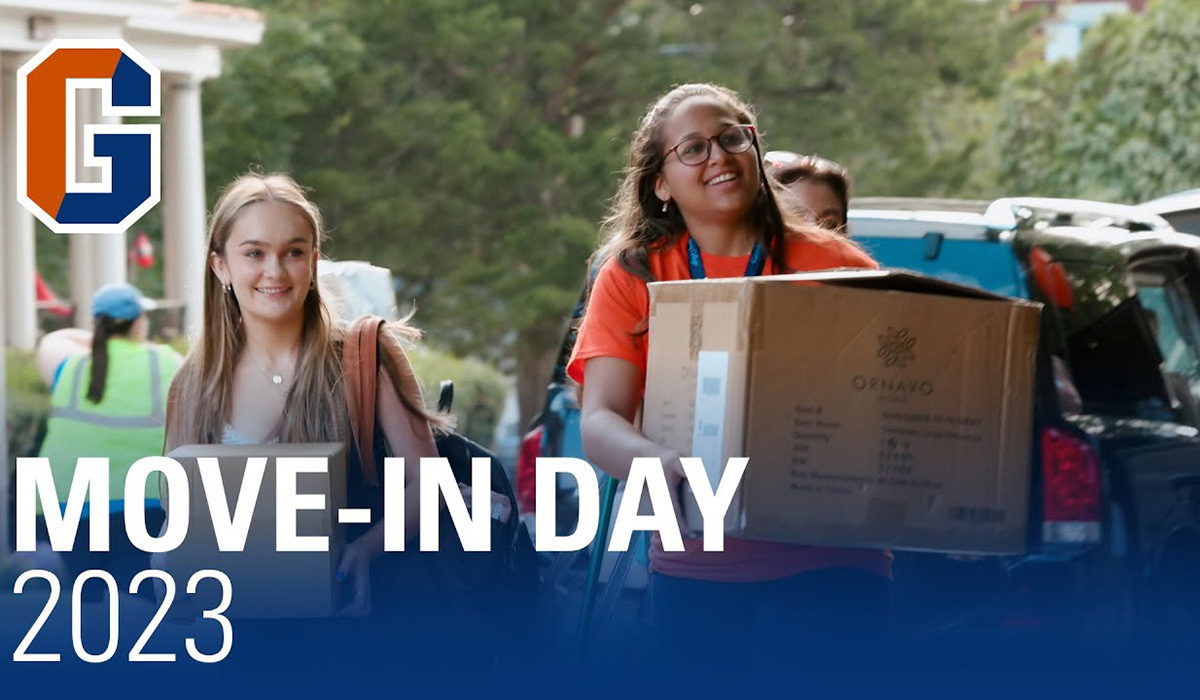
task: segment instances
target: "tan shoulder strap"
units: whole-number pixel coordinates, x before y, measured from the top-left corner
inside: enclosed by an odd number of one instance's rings
[[[352,434],[359,453],[360,466],[364,480],[369,485],[379,485],[374,462],[374,439],[378,358],[378,331],[385,320],[377,316],[366,316],[356,320],[348,332],[343,347],[342,360],[345,401],[351,425]]]

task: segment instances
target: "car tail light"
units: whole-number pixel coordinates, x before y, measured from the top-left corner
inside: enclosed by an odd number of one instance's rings
[[[539,425],[525,435],[521,442],[516,473],[516,491],[518,502],[518,507],[521,512],[527,514],[536,512],[535,503],[536,462],[540,454],[541,445],[545,426]]]
[[[1100,542],[1101,533],[1102,497],[1098,461],[1091,445],[1083,439],[1054,428],[1046,428],[1042,434],[1043,508],[1043,541],[1048,544],[1090,544]]]

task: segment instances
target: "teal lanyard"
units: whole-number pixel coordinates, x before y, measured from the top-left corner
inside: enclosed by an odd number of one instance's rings
[[[689,236],[688,241],[688,258],[690,275],[692,280],[705,279],[706,275],[700,251],[694,239]],[[764,269],[766,254],[761,244],[756,242],[749,258],[744,276],[752,277],[761,275]]]

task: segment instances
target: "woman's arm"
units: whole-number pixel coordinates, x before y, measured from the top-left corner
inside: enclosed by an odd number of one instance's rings
[[[55,375],[60,365],[69,357],[90,352],[92,341],[92,332],[77,328],[68,328],[52,332],[43,337],[36,348],[35,357],[36,368],[48,387],[53,387]]]
[[[585,388],[581,409],[581,428],[584,450],[589,460],[609,475],[622,480],[627,478],[633,459],[639,457],[654,457],[662,460],[678,522],[683,523],[679,501],[679,486],[684,478],[679,452],[666,449],[645,437],[633,424],[642,389],[642,377],[639,369],[629,361],[608,357],[597,357],[585,361]]]

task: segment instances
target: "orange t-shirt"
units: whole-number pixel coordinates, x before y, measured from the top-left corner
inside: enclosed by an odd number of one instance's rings
[[[888,551],[820,548],[726,537],[723,552],[704,552],[701,540],[684,540],[684,552],[664,552],[659,536],[654,535],[651,548],[651,570],[668,576],[717,581],[761,581],[782,578],[822,568],[850,567],[890,577],[892,556]],[[604,262],[598,274],[567,370],[572,379],[583,384],[585,361],[597,357],[611,357],[628,360],[645,376],[647,357],[647,335],[644,331],[650,308],[647,285],[612,259]],[[787,266],[798,272],[844,267],[873,268],[879,267],[868,255],[841,239],[819,240],[798,236],[789,236],[786,248]],[[655,279],[665,281],[691,279],[687,256],[687,236],[682,236],[674,246],[648,254],[648,266]],[[750,256],[717,256],[701,253],[705,274],[712,278],[743,277]],[[763,274],[787,272],[776,270],[768,258]]]

